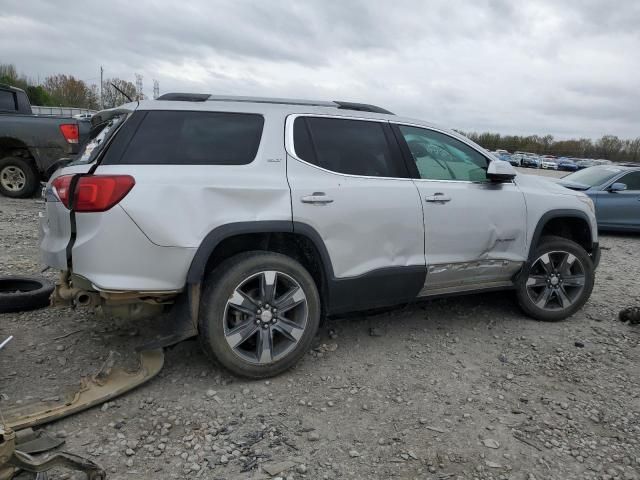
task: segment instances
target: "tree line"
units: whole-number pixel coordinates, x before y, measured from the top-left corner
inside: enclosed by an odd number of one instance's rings
[[[613,135],[606,135],[595,141],[587,138],[564,140],[555,140],[552,135],[541,136],[535,135],[526,136],[504,135],[496,133],[478,133],[472,132],[463,134],[486,149],[493,151],[503,149],[512,153],[516,151],[528,152],[540,155],[554,155],[558,157],[569,157],[582,158],[605,159],[617,162],[640,162],[640,137],[633,139],[622,139]]]
[[[74,107],[97,110],[101,108],[99,88],[97,84],[90,84],[71,75],[57,74],[48,76],[40,83],[36,82],[23,74],[19,74],[13,64],[0,64],[0,83],[20,88],[25,91],[32,105],[47,106]],[[131,82],[117,78],[110,78],[103,81],[102,90],[102,102],[104,108],[113,108],[129,101],[123,94],[113,87],[113,83],[133,100],[137,98],[136,86]]]

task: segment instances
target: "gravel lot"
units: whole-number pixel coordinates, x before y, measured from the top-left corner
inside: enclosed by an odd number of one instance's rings
[[[583,310],[564,322],[550,324],[533,321],[521,315],[510,293],[494,293],[436,300],[376,315],[328,321],[322,328],[315,347],[295,369],[269,381],[245,381],[232,377],[209,364],[196,342],[188,341],[166,351],[165,368],[155,380],[115,401],[47,426],[49,431],[66,439],[65,450],[88,456],[109,471],[109,478],[189,478],[228,479],[262,478],[309,479],[640,479],[640,327],[619,323],[617,313],[623,307],[640,304],[640,235],[601,235],[603,254],[593,295]],[[51,308],[34,312],[0,315],[0,339],[10,334],[17,338],[0,353],[0,408],[22,402],[63,396],[83,376],[97,371],[111,350],[119,353],[120,363],[131,363],[133,345],[144,342],[146,326],[138,324],[116,324],[79,309]],[[37,246],[37,212],[43,207],[40,199],[14,200],[0,197],[0,274],[40,274]]]

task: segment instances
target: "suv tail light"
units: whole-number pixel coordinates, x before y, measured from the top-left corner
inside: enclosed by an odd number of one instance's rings
[[[86,176],[80,176],[74,189],[74,201],[73,209],[77,212],[103,212],[108,210],[120,202],[129,192],[135,184],[134,177],[127,175],[88,175]],[[70,208],[70,185],[74,175],[63,175],[55,179],[52,183],[52,185],[61,201],[67,208]]]
[[[77,124],[61,124],[59,127],[63,136],[68,143],[73,144],[78,144],[79,140],[79,128]]]

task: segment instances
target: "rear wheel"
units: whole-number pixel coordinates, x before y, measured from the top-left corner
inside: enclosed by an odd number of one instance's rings
[[[276,375],[290,368],[309,350],[320,320],[320,298],[313,278],[301,264],[287,256],[268,252],[249,252],[231,258],[224,262],[209,275],[203,298],[202,311],[199,321],[201,342],[205,351],[226,368],[236,375],[252,378],[263,378]]]
[[[536,319],[544,321],[559,321],[572,315],[583,306],[590,296],[594,285],[595,275],[593,264],[587,252],[578,244],[564,237],[543,237],[532,256],[533,260],[526,265],[517,282],[517,295],[520,306],[528,314]]]
[[[22,158],[14,157],[5,157],[0,160],[0,193],[8,197],[19,198],[25,198],[33,195],[39,184],[37,173],[29,161]]]

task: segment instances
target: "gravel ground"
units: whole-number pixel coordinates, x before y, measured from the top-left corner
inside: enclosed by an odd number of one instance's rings
[[[520,314],[511,293],[494,293],[436,300],[376,315],[328,321],[322,328],[314,348],[295,369],[269,381],[245,381],[232,377],[208,363],[196,341],[187,341],[167,351],[164,370],[151,382],[112,402],[47,426],[48,432],[66,438],[65,450],[88,456],[109,471],[109,478],[316,479],[640,479],[640,328],[618,322],[617,313],[622,307],[640,304],[640,235],[602,235],[603,254],[593,295],[583,310],[562,323],[538,323]],[[129,363],[133,346],[145,339],[146,326],[138,324],[114,324],[87,311],[56,307],[33,312],[0,315],[0,340],[11,333],[17,338],[0,353],[0,407],[63,396],[83,376],[97,371],[111,350],[119,353],[119,362]],[[40,199],[14,200],[0,197],[0,274],[40,274],[37,246],[37,212],[43,207]]]

